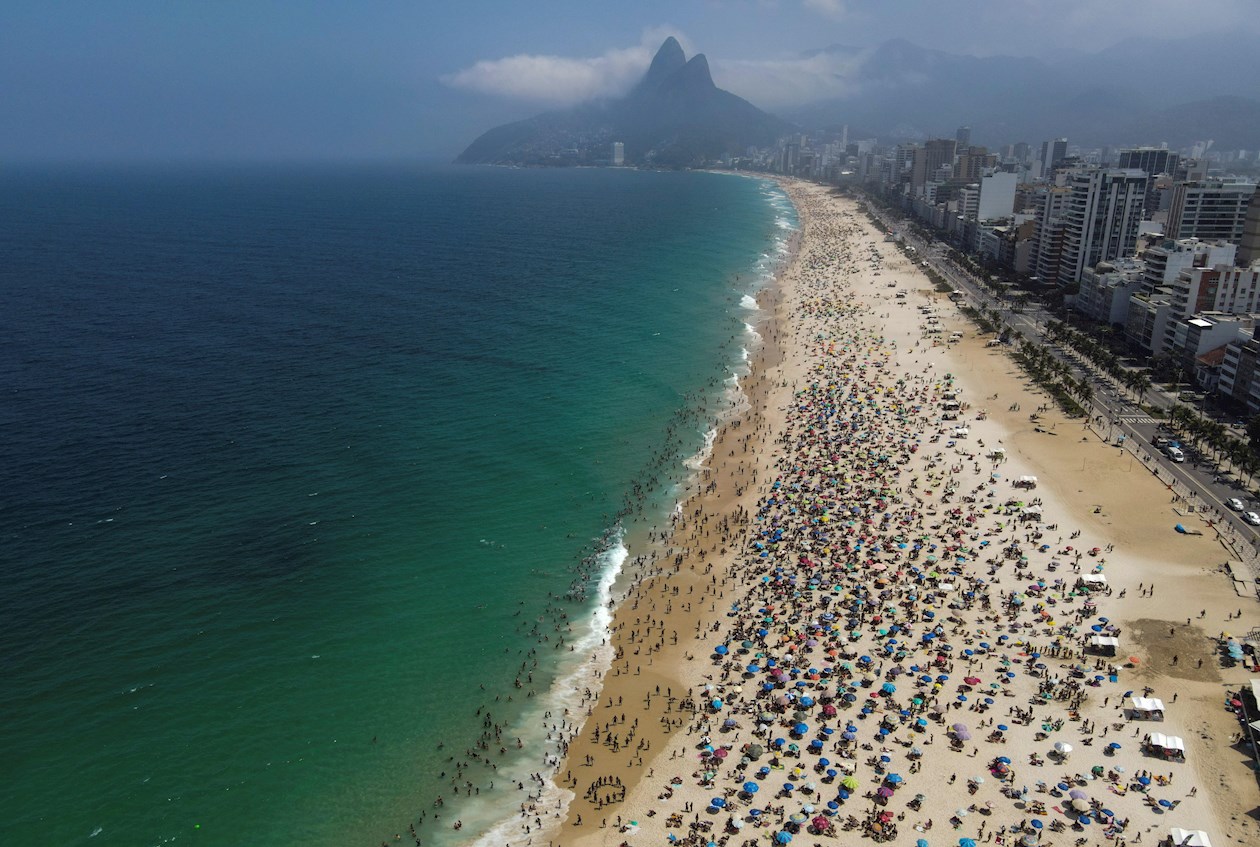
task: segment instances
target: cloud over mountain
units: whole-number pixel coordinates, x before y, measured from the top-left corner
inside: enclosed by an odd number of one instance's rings
[[[550,55],[522,54],[498,59],[482,60],[465,69],[441,77],[442,82],[453,87],[518,100],[534,102],[552,106],[566,106],[604,97],[615,97],[625,94],[645,72],[663,38],[674,36],[686,46],[686,39],[672,28],[665,25],[645,31],[639,44],[624,48],[612,48],[595,57],[567,57]]]

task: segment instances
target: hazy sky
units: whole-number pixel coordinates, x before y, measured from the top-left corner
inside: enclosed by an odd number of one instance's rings
[[[367,158],[452,155],[479,133],[499,123],[594,95],[618,93],[639,76],[666,34],[677,35],[688,53],[706,52],[718,84],[769,110],[843,92],[846,67],[835,60],[803,57],[804,52],[836,43],[865,47],[896,37],[956,53],[1042,55],[1070,49],[1097,51],[1125,38],[1177,38],[1215,32],[1260,34],[1260,0],[837,0],[362,0],[335,2],[320,0],[39,0],[0,1],[0,165],[4,159]]]

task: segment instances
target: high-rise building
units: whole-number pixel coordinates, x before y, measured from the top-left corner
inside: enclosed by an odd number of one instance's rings
[[[942,165],[952,165],[956,149],[956,141],[949,139],[932,139],[927,141],[923,147],[915,149],[911,184],[912,194],[920,194],[927,181],[933,179]]]
[[[986,147],[959,147],[954,161],[952,177],[962,182],[971,183],[977,182],[983,175],[986,170],[991,170],[997,166],[997,156],[988,152]]]
[[[1180,160],[1179,154],[1164,147],[1138,147],[1121,149],[1118,158],[1118,167],[1122,169],[1139,169],[1147,174],[1146,210],[1148,214],[1157,210],[1158,195],[1153,189],[1156,178],[1165,174],[1173,174],[1177,171]]]
[[[956,131],[956,142],[958,150],[963,150],[970,146],[971,142],[971,128],[968,126],[960,126]]]
[[[1146,180],[1146,173],[1140,170],[1079,168],[1067,174],[1066,186],[1070,193],[1062,213],[1064,223],[1063,252],[1057,279],[1063,284],[1079,283],[1084,268],[1096,266],[1100,262],[1132,254],[1143,214]]]
[[[1062,256],[1065,230],[1063,212],[1071,193],[1066,186],[1050,186],[1038,189],[1028,202],[1028,207],[1034,211],[1036,223],[1029,263],[1031,272],[1045,284],[1057,283]]]
[[[1140,169],[1152,176],[1163,174],[1172,174],[1176,172],[1180,159],[1179,154],[1166,148],[1148,147],[1120,149],[1118,160],[1118,167],[1124,169]]]
[[[1257,186],[1251,183],[1225,181],[1217,179],[1174,184],[1165,233],[1169,239],[1194,238],[1239,244],[1243,236],[1245,221]]]
[[[1067,156],[1067,138],[1059,138],[1054,140],[1049,140],[1042,143],[1040,161],[1042,165],[1040,175],[1044,178],[1048,178],[1052,172]]]
[[[1011,217],[1013,212],[1017,179],[1017,174],[1006,172],[998,172],[981,178],[980,183],[980,193],[976,219],[980,221],[985,221]]]
[[[1245,220],[1243,233],[1238,243],[1237,264],[1242,267],[1248,267],[1254,262],[1260,259],[1260,186],[1257,186],[1249,205]]]
[[[614,142],[612,145],[612,164],[615,166],[622,166],[624,163],[624,142]]]

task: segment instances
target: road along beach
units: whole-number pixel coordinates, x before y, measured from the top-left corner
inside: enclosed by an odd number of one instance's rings
[[[828,843],[864,834],[895,844],[956,844],[965,839],[1024,844],[1156,842],[1171,827],[1206,831],[1219,843],[1260,839],[1251,811],[1260,797],[1242,751],[1229,745],[1235,719],[1223,708],[1225,691],[1246,679],[1244,671],[1218,667],[1219,635],[1255,626],[1256,613],[1217,572],[1226,554],[1210,536],[1174,535],[1175,512],[1165,485],[1129,457],[1053,411],[999,348],[991,348],[849,201],[817,186],[789,185],[803,228],[798,253],[760,304],[770,315],[752,373],[743,383],[749,407],[721,429],[692,495],[676,513],[672,533],[615,611],[612,662],[555,779],[574,796],[560,825],[554,809],[521,808],[538,826],[521,843],[590,844]],[[1153,724],[1135,717],[1133,697],[1161,698],[1163,721]],[[1150,747],[1156,733],[1181,739],[1184,758]]]

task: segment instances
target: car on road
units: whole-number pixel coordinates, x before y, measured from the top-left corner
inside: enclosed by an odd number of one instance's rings
[[[1240,512],[1245,509],[1245,505],[1242,500],[1235,498],[1231,498],[1226,501],[1226,506],[1232,510]]]
[[[1253,511],[1248,511],[1243,514],[1243,519],[1249,524],[1255,526],[1260,526],[1260,515]]]

